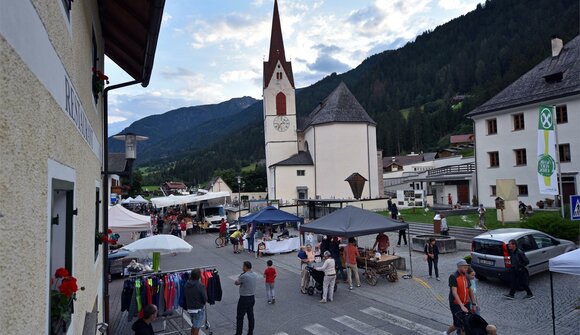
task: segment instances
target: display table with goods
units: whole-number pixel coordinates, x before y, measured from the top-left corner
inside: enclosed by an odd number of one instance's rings
[[[264,243],[261,252],[265,254],[273,254],[290,252],[295,251],[300,249],[300,237],[290,237],[290,238],[274,240],[254,240],[254,251],[258,251],[260,247],[260,243]],[[248,249],[248,240],[244,238],[244,249]]]
[[[397,255],[381,254],[369,249],[365,249],[359,252],[361,256],[357,257],[357,266],[364,269],[363,275],[367,282],[372,286],[376,285],[379,277],[384,276],[388,281],[393,282],[398,281],[398,276],[397,269],[405,270],[405,259]]]

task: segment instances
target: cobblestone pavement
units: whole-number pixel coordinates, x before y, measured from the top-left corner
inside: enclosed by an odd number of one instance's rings
[[[469,253],[469,245],[465,243],[457,244],[460,250],[454,253],[440,255],[439,265],[441,281],[428,278],[426,264],[421,253],[412,251],[413,279],[402,279],[403,272],[399,273],[400,280],[394,284],[381,277],[376,286],[370,286],[363,280],[362,287],[349,291],[346,284],[340,283],[333,303],[319,304],[316,297],[299,294],[300,266],[295,252],[256,259],[248,253],[233,254],[231,247],[216,248],[214,244],[216,233],[187,236],[187,241],[195,247],[191,253],[174,256],[162,256],[161,265],[164,270],[186,268],[204,265],[216,265],[220,271],[224,296],[223,301],[208,307],[208,316],[213,334],[232,334],[235,330],[235,312],[238,296],[233,281],[241,271],[241,265],[244,260],[251,260],[257,273],[263,273],[266,260],[272,259],[278,270],[276,286],[277,301],[275,305],[265,304],[265,293],[260,281],[257,287],[255,314],[256,318],[256,334],[352,334],[356,333],[386,335],[409,334],[440,334],[451,321],[447,299],[448,293],[447,278],[456,268],[456,262]],[[530,335],[551,334],[552,328],[549,275],[545,273],[530,278],[530,286],[537,298],[530,300],[522,301],[523,293],[518,293],[519,300],[506,300],[501,296],[509,289],[498,281],[478,282],[478,294],[483,317],[490,323],[498,326],[498,334],[523,334]],[[580,283],[574,276],[554,274],[554,287],[557,334],[579,334],[580,324],[580,312],[574,308],[580,304]],[[118,279],[111,283],[111,324],[116,334],[131,334],[129,325],[124,314],[120,313],[120,300],[115,295],[120,295],[123,281]],[[409,250],[405,245],[393,248],[397,254],[406,258],[408,274],[410,270]],[[359,246],[372,246],[375,236],[359,237]],[[397,233],[388,233],[392,244],[396,243]]]

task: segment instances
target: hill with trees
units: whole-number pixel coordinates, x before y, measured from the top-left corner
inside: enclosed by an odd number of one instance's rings
[[[297,115],[306,116],[343,80],[377,124],[377,144],[385,156],[440,149],[448,145],[450,135],[473,131],[471,121],[465,118],[465,114],[490,98],[549,55],[551,37],[557,35],[566,42],[579,34],[579,2],[575,0],[488,0],[469,13],[418,36],[415,40],[396,50],[390,50],[371,56],[354,69],[342,74],[332,74],[310,86],[296,91]],[[197,182],[207,180],[217,170],[231,169],[236,170],[264,158],[264,144],[261,101],[230,119],[237,122],[239,115],[247,116],[242,124],[224,138],[177,160],[169,159],[148,163],[144,178],[147,183],[157,183],[169,178]]]

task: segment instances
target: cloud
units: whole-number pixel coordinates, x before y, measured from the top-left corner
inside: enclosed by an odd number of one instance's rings
[[[125,121],[127,120],[127,118],[119,116],[110,115],[109,117],[108,115],[108,124],[112,124]]]
[[[167,24],[173,17],[173,16],[166,12],[165,11],[162,15],[162,24]]]
[[[324,73],[330,73],[334,72],[341,73],[350,70],[350,66],[336,59],[331,56],[323,54],[317,58],[315,62],[311,64],[308,64],[308,68],[313,71]]]
[[[317,44],[312,47],[322,53],[329,54],[331,54],[342,51],[342,48],[338,47],[339,46],[333,45]]]
[[[241,81],[250,80],[261,77],[261,74],[255,71],[245,70],[234,70],[236,71],[231,71],[225,72],[220,75],[220,80],[225,83],[226,83],[234,81]]]
[[[479,1],[467,0],[439,0],[438,2],[438,6],[446,10],[455,10],[465,12],[475,9],[476,4],[480,2]]]

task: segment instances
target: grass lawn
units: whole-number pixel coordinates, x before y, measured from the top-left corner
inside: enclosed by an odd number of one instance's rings
[[[146,186],[142,186],[142,189],[145,191],[153,192],[154,191],[158,191],[160,190],[160,186],[153,185],[150,185]]]
[[[415,210],[411,209],[407,209],[401,210],[401,214],[407,222],[432,224],[435,213],[431,210],[426,212],[424,209],[416,208]],[[478,225],[478,215],[474,213],[475,214],[461,215],[447,215],[447,225],[452,226],[467,227],[472,228]],[[486,225],[490,230],[505,227],[520,227],[520,222],[508,223],[503,227],[497,219],[497,210],[492,208],[487,208],[486,217]],[[560,216],[559,212],[545,212],[537,211],[532,215],[537,216]],[[383,215],[388,216],[390,212],[379,212]]]

